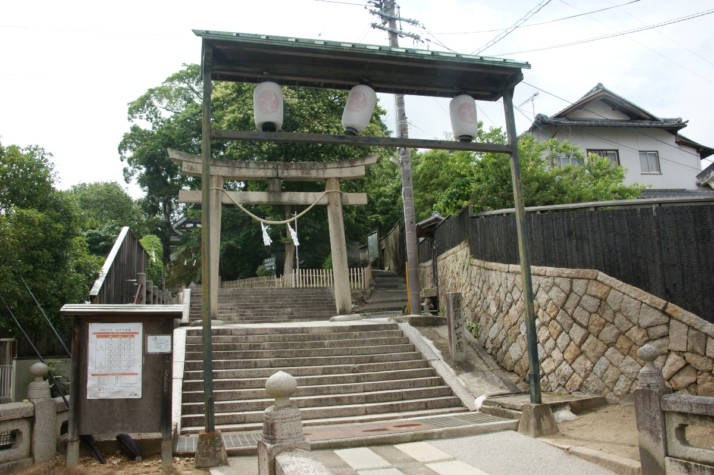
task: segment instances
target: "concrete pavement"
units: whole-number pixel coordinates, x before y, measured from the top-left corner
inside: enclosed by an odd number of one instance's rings
[[[372,446],[342,449],[312,451],[313,455],[336,475],[428,475],[438,474],[445,475],[510,475],[567,474],[594,475],[615,473],[537,440],[512,431],[499,432],[466,437],[434,440],[401,444]],[[253,456],[229,457],[230,466],[212,469],[211,474],[235,474],[250,475],[257,474],[257,457]]]

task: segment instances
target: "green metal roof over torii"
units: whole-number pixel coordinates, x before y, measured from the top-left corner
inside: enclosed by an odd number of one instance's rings
[[[443,97],[452,97],[461,93],[469,94],[477,100],[496,101],[523,79],[521,69],[530,68],[530,64],[506,59],[407,48],[265,35],[198,30],[193,30],[213,51],[211,70],[213,79],[221,81],[248,82],[275,81],[281,84],[323,88],[348,89],[359,83],[369,84],[376,92]]]

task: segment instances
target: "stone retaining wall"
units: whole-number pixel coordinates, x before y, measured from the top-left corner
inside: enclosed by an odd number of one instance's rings
[[[647,342],[653,345],[662,353],[654,363],[662,370],[666,382],[674,391],[700,395],[714,396],[714,325],[675,305],[595,270],[533,267],[532,271],[542,390],[547,391],[576,391],[604,395],[613,402],[636,390],[638,373],[643,364],[636,351]],[[519,266],[480,261],[471,257],[466,242],[438,256],[439,290],[440,302],[446,302],[446,292],[462,292],[463,319],[478,324],[478,341],[507,370],[514,371],[526,381],[528,366],[523,304],[520,299],[522,286]],[[430,262],[419,267],[426,281],[430,272]]]

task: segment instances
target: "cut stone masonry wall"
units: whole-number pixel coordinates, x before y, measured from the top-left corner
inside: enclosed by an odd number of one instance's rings
[[[547,391],[583,392],[604,395],[613,403],[636,389],[638,374],[644,363],[637,355],[637,349],[648,343],[657,348],[661,354],[654,362],[662,370],[665,381],[675,392],[714,396],[714,325],[682,308],[596,270],[555,268],[532,266],[532,275],[542,390]],[[520,299],[522,286],[519,266],[482,261],[471,257],[467,243],[463,243],[438,256],[439,290],[440,302],[446,302],[447,292],[461,292],[464,322],[474,321],[478,326],[478,341],[507,370],[515,372],[526,381],[528,362],[523,303]],[[420,265],[420,277],[425,282],[431,278],[431,262]]]

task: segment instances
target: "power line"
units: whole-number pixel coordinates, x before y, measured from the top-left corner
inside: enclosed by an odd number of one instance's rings
[[[526,28],[539,26],[576,18],[606,11],[639,2],[641,0],[630,0],[630,1],[612,6],[580,13],[551,20],[523,25],[519,28]],[[498,32],[503,30],[506,28],[497,28],[493,29],[459,32],[440,32],[437,34],[452,35],[461,35]]]
[[[654,24],[614,33],[586,39],[565,43],[538,48],[509,52],[499,53],[495,56],[506,56],[525,53],[536,52],[560,48],[593,42],[617,37],[649,30],[693,19],[714,13],[714,9],[704,11],[673,19]]]
[[[552,1],[550,0],[543,0],[533,8],[530,10],[512,25],[481,47],[475,50],[470,54],[479,54],[500,41],[514,31],[548,4]]]
[[[709,77],[702,74],[697,70],[689,68],[666,55],[658,48],[653,48],[647,43],[640,42],[635,37],[629,37],[628,39],[643,48],[647,49],[654,54],[690,73],[709,83],[714,84],[714,81]],[[593,21],[605,26],[609,31],[610,25],[594,18]],[[573,8],[575,8],[565,0],[559,0],[564,4]],[[665,35],[659,30],[655,30],[658,34]]]
[[[361,6],[363,7],[367,5],[364,3],[359,3],[343,1],[335,0],[314,0],[314,1],[326,3],[340,4],[345,5],[350,5]]]

